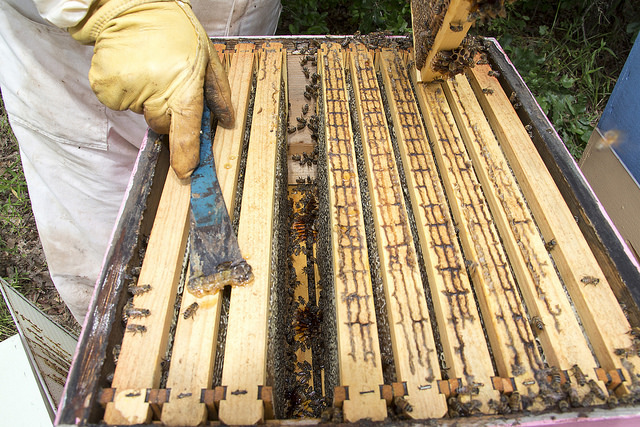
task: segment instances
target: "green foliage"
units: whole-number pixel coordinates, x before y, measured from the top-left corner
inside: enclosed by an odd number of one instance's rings
[[[604,107],[640,28],[640,11],[636,0],[518,0],[507,6],[507,16],[476,27],[473,31],[478,34],[497,37],[503,47],[574,156],[579,158]],[[375,0],[357,0],[348,2],[343,0],[282,0],[283,10],[278,34],[353,34],[359,31],[364,34],[383,30],[402,35],[410,30],[411,21],[409,1]]]
[[[26,183],[22,169],[19,156],[17,150],[12,157],[5,159],[4,168],[0,173],[0,198],[4,201],[0,208],[0,225],[3,231],[2,236],[10,235],[15,237],[16,242],[20,240],[28,232],[32,229],[27,220],[32,215],[28,196]],[[16,144],[15,139],[11,131],[5,114],[0,119],[0,130],[3,139],[2,144]],[[14,245],[9,245],[2,239],[0,239],[0,251],[5,251],[12,254],[15,250]]]
[[[319,1],[315,0],[282,0],[283,10],[277,34],[352,34],[358,31],[364,34],[372,32],[385,30],[395,34],[405,34],[410,26],[410,6],[408,1],[378,0],[358,0],[354,1],[336,0]]]
[[[605,105],[632,45],[632,41],[640,27],[640,15],[630,0],[559,0],[544,2],[536,0],[520,0],[508,6],[506,18],[499,18],[474,30],[479,34],[495,36],[503,47],[574,157],[580,157]]]
[[[4,299],[0,297],[0,342],[17,333],[17,329],[8,308],[5,303]],[[28,281],[28,277],[25,273],[20,273],[15,270],[7,277],[3,278],[9,285],[18,291],[22,293],[23,284]]]
[[[11,256],[19,256],[19,252],[15,244],[21,241],[26,234],[32,231],[33,225],[28,222],[32,215],[26,184],[18,152],[16,148],[17,143],[9,125],[4,105],[0,98],[0,151],[3,157],[3,161],[0,167],[0,200],[4,200],[0,208],[0,254],[1,260]],[[17,332],[15,325],[3,301],[0,297],[0,342]],[[20,274],[15,268],[8,271],[0,271],[5,278],[10,285],[19,290],[28,279],[24,274]],[[5,267],[6,262],[1,262],[1,266]],[[5,236],[11,236],[11,238],[5,240]]]

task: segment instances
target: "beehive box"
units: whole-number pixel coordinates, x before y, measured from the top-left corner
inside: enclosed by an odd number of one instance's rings
[[[554,130],[495,40],[485,40],[475,67],[453,79],[425,85],[414,81],[410,47],[402,37],[223,39],[217,46],[227,66],[238,119],[234,129],[217,129],[213,140],[217,171],[244,256],[254,269],[253,284],[200,298],[183,291],[188,236],[189,184],[178,180],[169,168],[164,138],[150,132],[141,152],[73,363],[56,425],[149,425],[248,424],[264,422],[440,420],[483,422],[559,417],[602,416],[600,407],[613,408],[603,416],[618,417],[636,413],[638,348],[635,331],[640,273]]]

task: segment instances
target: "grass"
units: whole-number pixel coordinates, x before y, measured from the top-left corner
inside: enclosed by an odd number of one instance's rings
[[[0,165],[0,199],[4,201],[0,208],[0,247],[1,267],[0,276],[4,278],[11,286],[20,291],[28,278],[17,270],[10,266],[14,257],[20,256],[17,243],[25,238],[33,226],[29,224],[32,216],[29,198],[15,138],[10,128],[3,102],[0,99],[0,154],[2,158]],[[17,332],[3,299],[0,303],[0,342]]]

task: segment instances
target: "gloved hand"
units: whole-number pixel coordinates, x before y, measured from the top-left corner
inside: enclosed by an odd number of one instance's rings
[[[211,109],[223,126],[231,126],[235,120],[230,98],[230,89],[226,74],[211,42],[187,2],[150,0],[100,0],[92,5],[85,19],[68,31],[77,40],[85,44],[95,43],[89,78],[92,89],[103,104],[114,110],[130,110],[143,114],[150,127],[158,133],[169,134],[171,164],[179,178],[189,177],[199,162],[199,140],[204,94]]]

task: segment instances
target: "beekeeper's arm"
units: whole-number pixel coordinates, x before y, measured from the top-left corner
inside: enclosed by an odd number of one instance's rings
[[[204,98],[223,126],[233,125],[234,115],[230,99],[230,90],[226,74],[205,31],[193,13],[187,1],[159,0],[36,0],[36,5],[42,17],[59,27],[67,28],[72,37],[82,43],[95,45],[89,77],[91,86],[100,101],[109,108],[116,110],[130,110],[143,114],[149,126],[157,132],[169,134],[171,159],[171,164],[179,177],[188,178],[199,162],[199,135]]]

